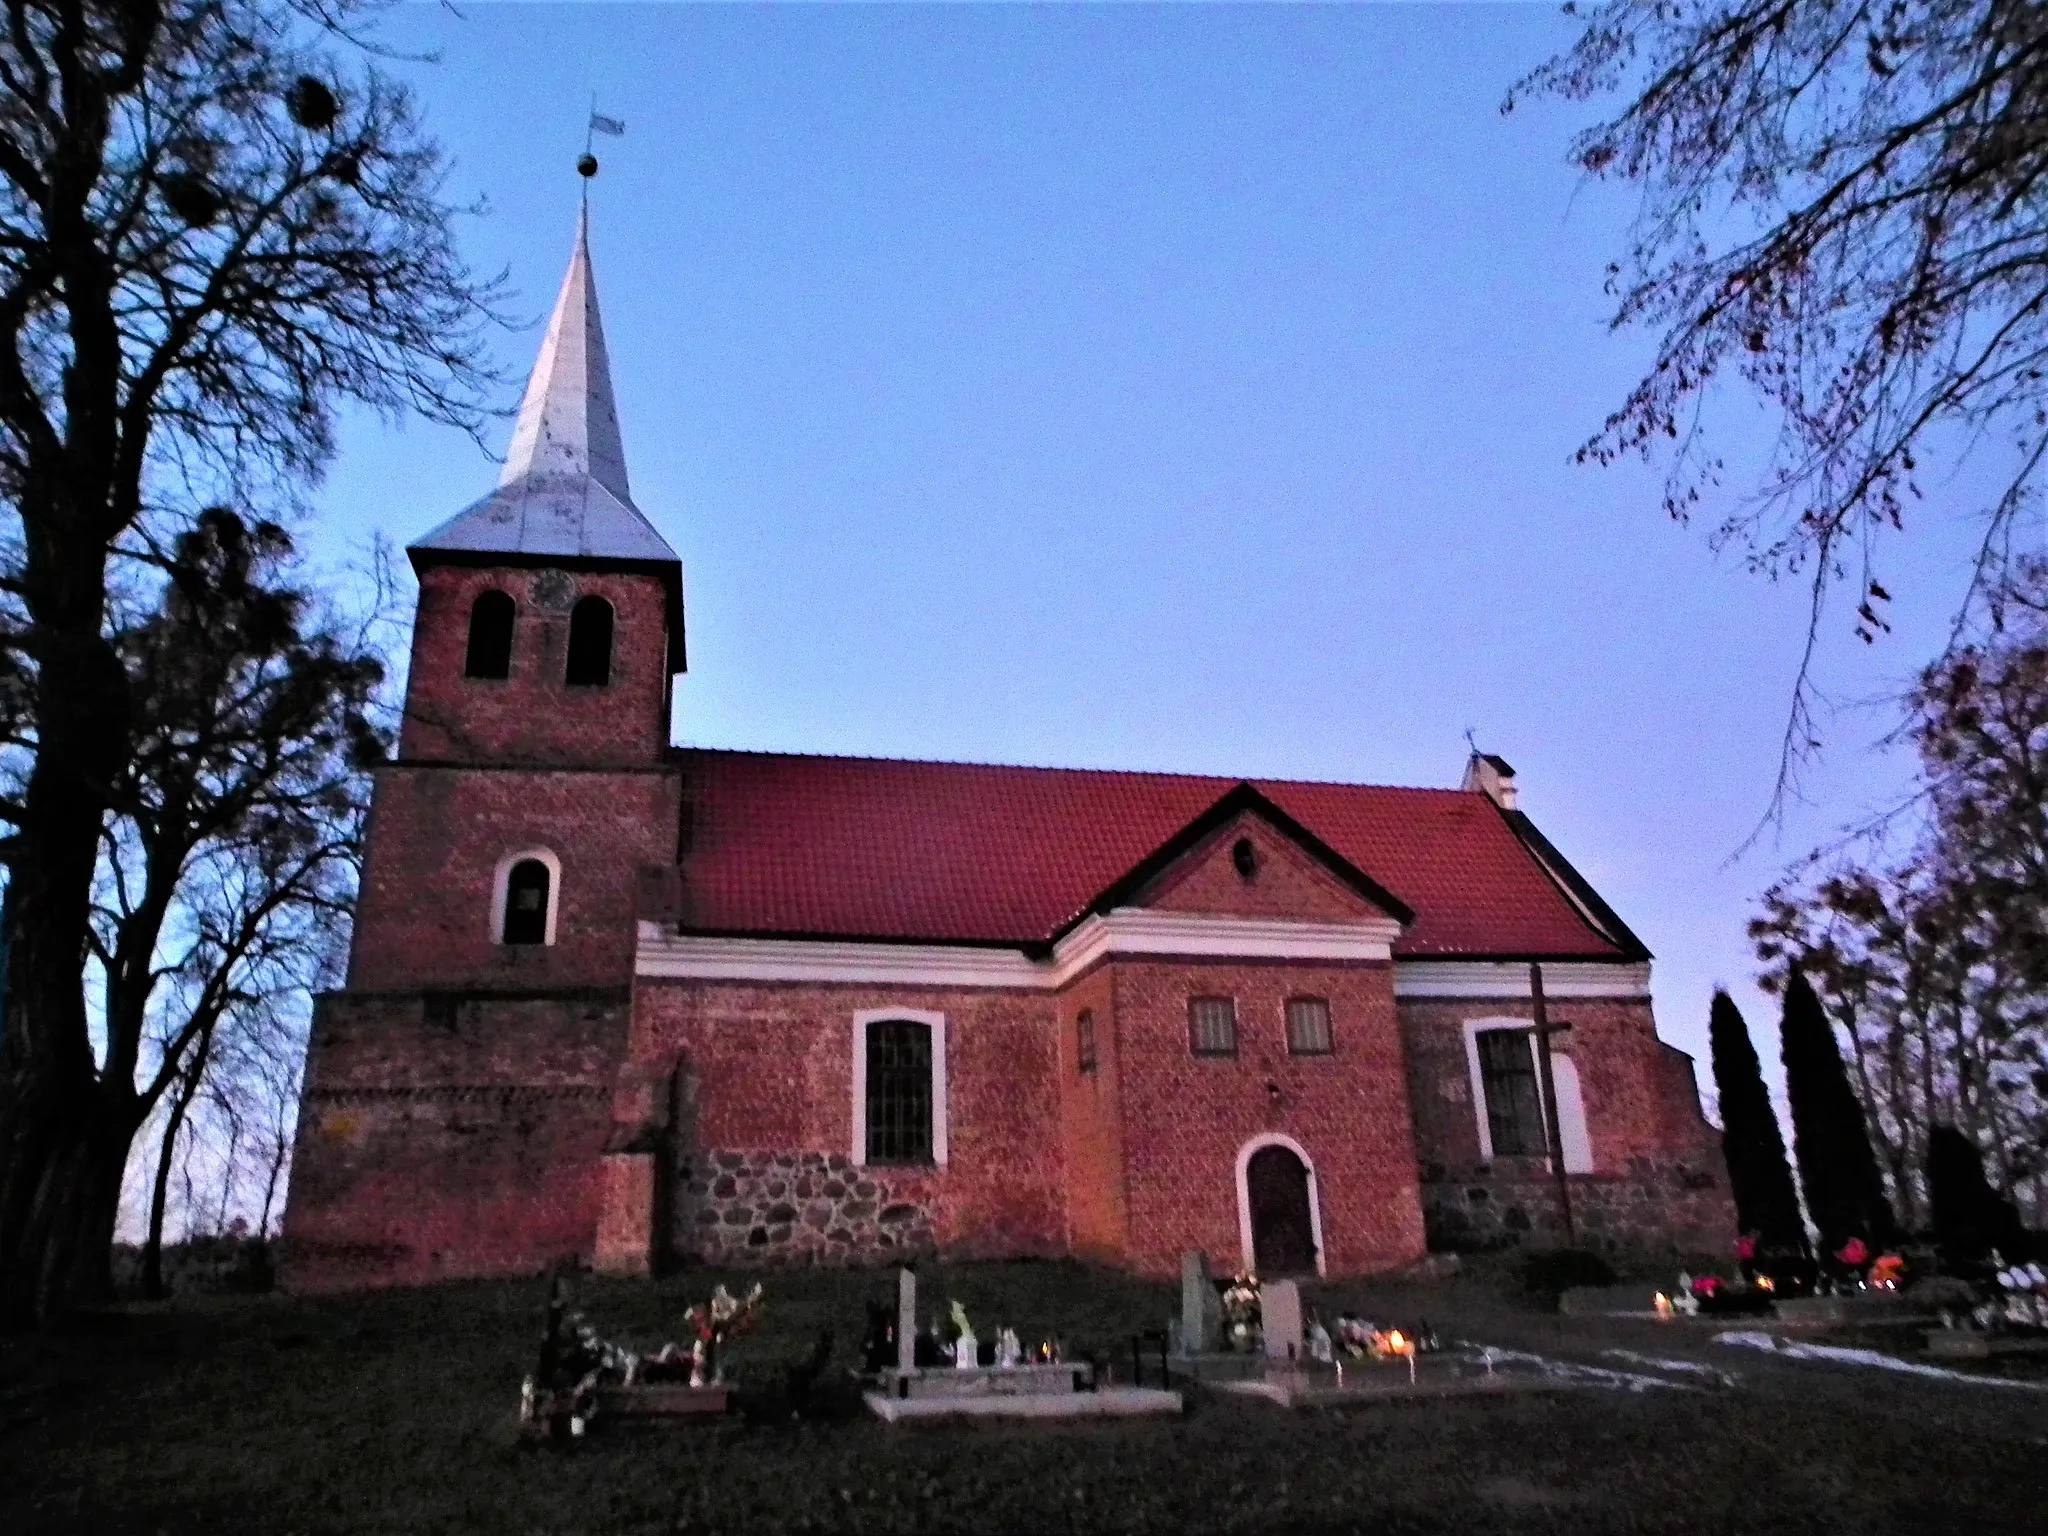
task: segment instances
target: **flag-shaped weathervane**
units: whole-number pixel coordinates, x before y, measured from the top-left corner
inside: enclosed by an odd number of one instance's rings
[[[592,150],[595,134],[600,133],[613,137],[623,136],[626,127],[623,121],[597,112],[594,98],[588,120],[585,150],[578,162],[578,173],[587,180],[597,174],[598,162]]]

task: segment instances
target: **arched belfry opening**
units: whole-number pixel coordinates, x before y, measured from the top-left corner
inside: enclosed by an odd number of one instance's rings
[[[515,600],[506,592],[494,588],[479,594],[471,608],[465,662],[465,676],[473,679],[502,680],[509,677],[516,612]]]
[[[603,597],[587,596],[576,602],[571,614],[565,677],[566,685],[574,687],[603,687],[609,683],[611,675],[614,627],[614,609]]]

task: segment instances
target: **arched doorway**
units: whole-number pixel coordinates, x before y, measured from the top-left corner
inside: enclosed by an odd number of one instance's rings
[[[1241,1194],[1248,1260],[1262,1278],[1316,1273],[1320,1270],[1319,1232],[1311,1169],[1297,1146],[1275,1139],[1247,1150],[1249,1155],[1241,1159]]]

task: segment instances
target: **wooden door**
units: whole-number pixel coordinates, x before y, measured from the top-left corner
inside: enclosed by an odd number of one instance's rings
[[[1316,1270],[1316,1249],[1307,1168],[1291,1149],[1271,1144],[1254,1153],[1246,1169],[1246,1190],[1252,1229],[1255,1271],[1262,1277],[1314,1274]]]

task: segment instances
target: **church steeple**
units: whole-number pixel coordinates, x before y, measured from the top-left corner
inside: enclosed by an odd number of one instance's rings
[[[604,336],[588,251],[588,205],[579,214],[575,246],[540,352],[525,393],[500,481],[504,487],[538,475],[587,475],[623,503],[632,506]]]
[[[420,556],[493,554],[641,562],[678,562],[675,552],[633,504],[588,247],[588,207],[579,216],[574,251],[524,396],[497,489],[409,546],[417,564]]]

